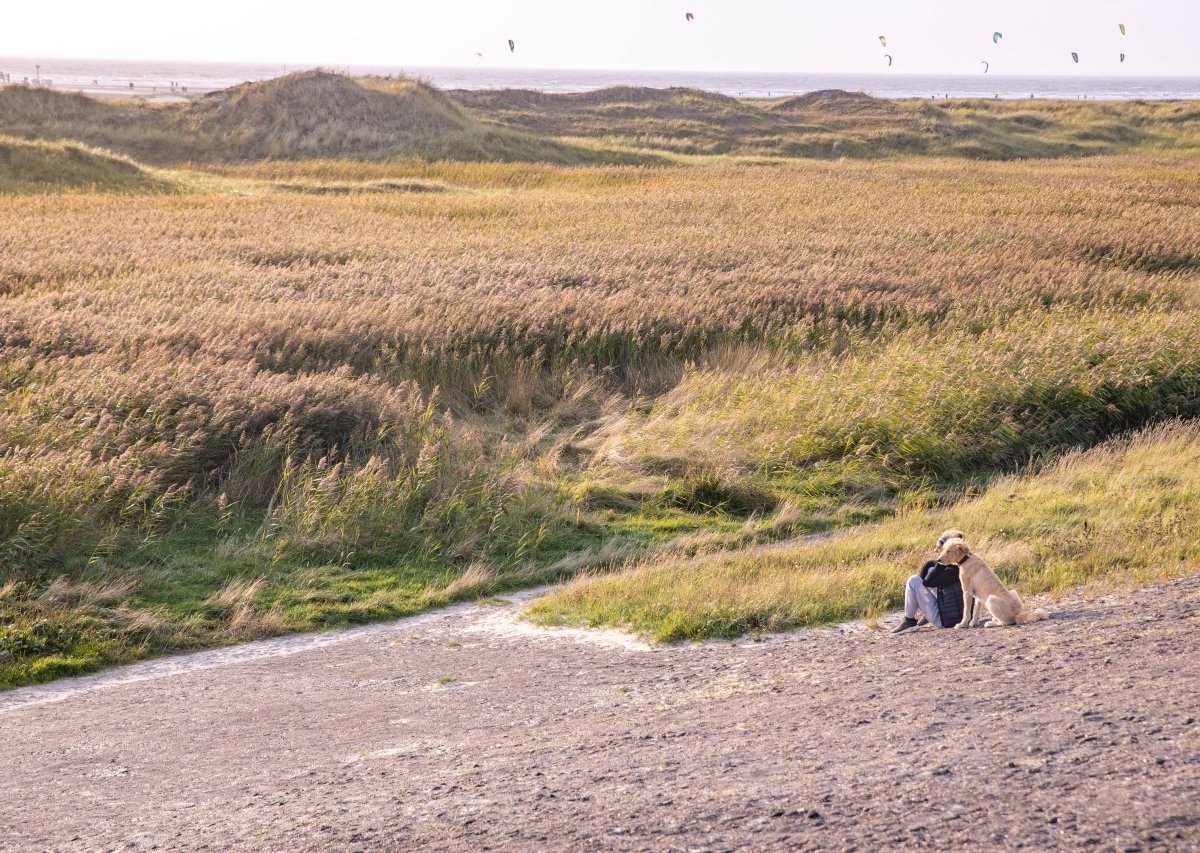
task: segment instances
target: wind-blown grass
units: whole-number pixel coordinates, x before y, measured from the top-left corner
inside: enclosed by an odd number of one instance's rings
[[[1200,265],[1200,180],[1192,160],[1131,158],[974,165],[951,159],[757,165],[720,161],[683,168],[561,168],[524,163],[274,162],[215,167],[207,177],[181,176],[174,195],[6,195],[0,208],[0,623],[13,641],[0,649],[3,685],[35,680],[174,649],[216,644],[261,634],[394,616],[452,599],[611,564],[641,549],[690,554],[943,504],[962,488],[1161,418],[1195,415],[1198,368],[1196,278]],[[355,188],[375,181],[445,184],[452,192],[294,192],[274,184]]]
[[[634,470],[642,475],[666,474],[683,483],[709,482],[710,503],[734,512],[768,508],[773,501],[759,497],[757,507],[738,495],[754,489],[823,499],[828,513],[869,496],[907,491],[911,500],[923,486],[1021,466],[1064,447],[1088,446],[1111,435],[1157,419],[1200,415],[1200,337],[1194,312],[1190,311],[1073,311],[1020,314],[983,331],[948,321],[932,328],[914,327],[874,343],[857,343],[840,356],[737,353],[708,367],[688,367],[679,384],[643,412],[633,412],[591,440],[600,457],[611,462],[594,468],[593,479],[618,489]]]

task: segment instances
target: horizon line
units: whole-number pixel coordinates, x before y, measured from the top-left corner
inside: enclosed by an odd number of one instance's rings
[[[801,70],[658,68],[555,66],[456,65],[406,65],[401,63],[360,61],[351,63],[333,62],[255,60],[173,59],[159,58],[28,55],[0,55],[0,60],[108,62],[143,63],[147,64],[231,66],[245,65],[282,67],[284,73],[305,70],[330,70],[359,68],[392,69],[402,73],[408,70],[422,70],[514,72],[583,72],[616,74],[635,73],[716,75],[729,74],[786,76],[814,75],[879,77],[985,77],[979,72],[952,72]],[[995,72],[986,76],[997,78],[1119,79],[1145,79],[1200,80],[1200,74],[1123,73],[1015,72]]]

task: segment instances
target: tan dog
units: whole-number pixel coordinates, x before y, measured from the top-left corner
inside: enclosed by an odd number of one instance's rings
[[[942,564],[958,564],[964,600],[963,619],[955,628],[976,627],[982,619],[982,614],[978,612],[981,603],[993,617],[984,623],[984,627],[1004,626],[1022,624],[1048,618],[1042,609],[1027,609],[1015,591],[1008,590],[988,564],[980,557],[972,552],[963,538],[952,538],[945,543],[938,559]]]

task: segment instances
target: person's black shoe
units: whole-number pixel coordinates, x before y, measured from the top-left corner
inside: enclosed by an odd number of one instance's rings
[[[916,618],[905,617],[901,623],[891,632],[894,633],[903,633],[915,629],[918,625]]]
[[[923,615],[919,617],[917,623],[917,627],[922,627],[930,623],[928,621]]]

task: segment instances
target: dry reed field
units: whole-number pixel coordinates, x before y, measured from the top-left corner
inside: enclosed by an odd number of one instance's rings
[[[1017,472],[1034,475],[1056,456],[1156,422],[1200,414],[1200,165],[1192,158],[1129,156],[1009,162],[908,158],[881,160],[701,160],[670,166],[558,166],[533,163],[295,160],[145,170],[155,192],[111,193],[76,184],[69,194],[10,188],[0,199],[0,639],[0,686],[45,679],[154,653],[312,627],[382,618],[503,588],[631,563],[634,569],[547,603],[545,619],[631,625],[663,638],[717,635],[879,613],[895,596],[873,582],[825,607],[821,583],[743,586],[747,599],[713,618],[684,594],[647,602],[645,573],[682,574],[703,589],[707,571],[762,573],[738,551],[681,564],[679,556],[942,507]],[[1000,567],[1042,589],[1042,562],[1017,559]],[[918,534],[909,526],[897,547],[871,558],[904,562]],[[1194,535],[1184,533],[1183,570],[1195,568]]]

